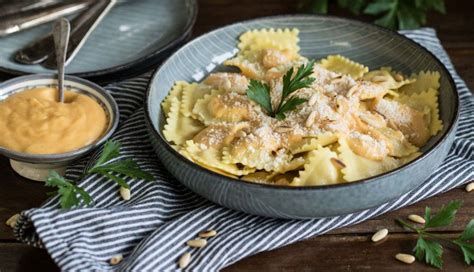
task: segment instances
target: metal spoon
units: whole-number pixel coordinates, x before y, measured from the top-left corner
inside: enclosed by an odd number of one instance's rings
[[[85,42],[85,41],[97,25],[108,12],[116,2],[115,0],[97,0],[89,9],[83,12],[70,21],[71,28],[71,32],[66,61],[66,65],[72,60],[74,56]],[[52,69],[56,68],[56,63],[54,50],[52,50],[54,42],[53,40],[52,33],[51,33],[31,43],[19,50],[15,54],[15,61],[26,64],[36,64],[45,61],[44,66]]]
[[[12,14],[0,17],[0,37],[5,36],[29,28],[52,21],[56,19],[79,11],[84,9],[93,2],[90,0],[70,0],[37,9],[28,10],[17,14]]]
[[[64,103],[64,84],[65,64],[68,44],[70,32],[70,25],[68,19],[62,18],[55,22],[53,29],[53,34],[55,46],[55,51],[57,64],[58,76],[58,102]]]

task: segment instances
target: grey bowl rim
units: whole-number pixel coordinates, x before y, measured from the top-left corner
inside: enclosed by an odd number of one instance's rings
[[[148,67],[149,64],[160,60],[160,57],[167,52],[180,45],[180,43],[185,42],[190,35],[196,22],[199,9],[198,4],[198,0],[187,0],[192,2],[192,6],[190,8],[191,13],[186,24],[178,37],[149,54],[126,63],[99,70],[75,73],[70,75],[82,78],[93,78],[101,82],[108,83],[113,82],[110,79],[111,76],[118,75],[122,79],[128,78],[122,74],[128,73],[139,74],[143,73],[145,68],[140,69],[140,67]],[[35,73],[25,72],[13,69],[12,68],[0,67],[0,75],[4,75],[8,77],[13,76],[18,76],[35,75]],[[51,70],[51,74],[54,74],[54,70]]]
[[[337,16],[321,14],[285,14],[287,15],[266,16],[232,23],[204,33],[190,41],[185,45],[171,55],[159,66],[155,70],[150,78],[145,95],[145,103],[144,107],[145,113],[145,120],[154,137],[158,139],[176,158],[188,166],[194,168],[198,171],[202,171],[211,176],[228,182],[239,182],[243,185],[264,189],[295,191],[316,191],[358,186],[376,182],[382,182],[381,178],[398,174],[403,171],[408,167],[418,163],[428,157],[446,141],[455,128],[459,120],[459,94],[455,82],[450,73],[443,63],[431,52],[419,44],[394,30],[382,27],[374,24]],[[449,122],[447,131],[427,150],[418,157],[408,163],[389,171],[371,177],[350,182],[326,185],[297,186],[281,185],[274,185],[262,183],[257,183],[228,177],[217,173],[192,162],[174,149],[170,145],[157,130],[153,125],[148,104],[152,84],[157,74],[161,72],[162,67],[170,61],[170,59],[180,52],[191,46],[197,41],[205,38],[209,35],[225,28],[240,24],[245,24],[264,20],[279,19],[284,19],[286,18],[321,18],[327,20],[338,21],[342,21],[368,28],[371,28],[400,38],[419,49],[433,58],[447,76],[448,81],[454,91],[454,97],[453,101],[455,113],[453,117]]]
[[[0,147],[0,153],[15,160],[28,162],[45,160],[48,162],[72,160],[87,153],[100,145],[110,138],[117,128],[120,114],[119,112],[118,105],[113,97],[103,88],[95,83],[79,77],[69,75],[65,75],[65,84],[69,81],[76,82],[91,87],[97,91],[109,102],[113,112],[108,112],[109,118],[109,123],[111,123],[111,128],[96,141],[90,144],[75,150],[63,153],[47,154],[32,154],[10,150],[2,147]],[[21,76],[5,81],[0,84],[0,89],[6,86],[19,82],[41,79],[56,79],[57,76],[53,74],[31,74],[27,75]]]

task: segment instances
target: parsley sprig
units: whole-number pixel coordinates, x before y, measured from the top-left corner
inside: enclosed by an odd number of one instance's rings
[[[152,175],[140,169],[136,162],[131,159],[115,160],[120,154],[120,142],[111,140],[106,142],[100,156],[92,167],[87,170],[79,179],[80,180],[84,177],[93,174],[97,174],[102,175],[114,181],[121,186],[128,189],[130,188],[124,178],[127,177],[148,180],[148,181],[154,179]],[[91,203],[93,200],[91,196],[82,188],[78,186],[72,181],[60,176],[56,171],[51,171],[45,183],[46,186],[58,188],[55,194],[60,195],[60,204],[63,209],[71,208],[79,204],[82,200],[86,205]]]
[[[362,13],[378,17],[374,22],[379,25],[394,29],[411,29],[420,27],[422,25],[426,24],[427,13],[432,10],[445,14],[446,12],[444,0],[337,0],[337,5],[342,8],[347,9],[352,13],[357,15]],[[299,8],[303,10],[307,10],[313,13],[328,13],[329,0],[300,0],[299,4]]]
[[[457,211],[461,205],[461,201],[452,201],[441,208],[441,209],[436,215],[431,215],[431,209],[426,207],[424,216],[425,222],[424,226],[420,227],[410,224],[401,219],[397,219],[398,223],[407,228],[418,233],[418,239],[414,251],[418,260],[423,260],[428,264],[438,268],[442,268],[443,264],[442,256],[443,252],[443,248],[439,241],[444,241],[453,244],[461,249],[464,256],[464,260],[469,266],[474,260],[474,244],[468,241],[474,238],[474,219],[469,222],[465,230],[455,239],[448,239],[428,231],[428,229],[440,227],[445,227],[451,225],[453,222]]]
[[[298,90],[310,86],[315,80],[311,75],[313,70],[314,60],[312,60],[306,65],[301,65],[295,72],[292,66],[283,77],[283,85],[281,98],[276,108],[274,110],[271,101],[270,86],[267,84],[257,80],[250,80],[250,82],[246,93],[247,93],[248,98],[260,105],[270,116],[282,120],[286,117],[285,113],[295,109],[299,105],[307,101],[306,99],[290,95]]]

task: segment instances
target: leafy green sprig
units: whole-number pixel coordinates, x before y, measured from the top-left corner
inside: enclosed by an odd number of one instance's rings
[[[269,85],[257,80],[250,80],[249,86],[246,92],[249,99],[252,100],[258,104],[266,111],[269,116],[277,118],[278,120],[282,120],[286,117],[285,113],[295,109],[299,105],[308,100],[290,95],[300,89],[310,86],[315,80],[311,75],[313,70],[314,60],[312,60],[306,65],[302,65],[297,69],[296,74],[293,68],[289,69],[283,77],[283,85],[281,98],[277,107],[273,110]]]
[[[461,205],[461,201],[450,201],[447,205],[443,206],[437,214],[431,216],[431,209],[428,207],[425,208],[425,213],[424,218],[426,222],[422,227],[420,227],[410,224],[403,220],[397,219],[398,223],[407,228],[414,231],[418,234],[418,238],[417,243],[414,249],[417,259],[424,261],[428,264],[438,268],[442,268],[443,264],[442,256],[443,252],[443,248],[439,241],[450,243],[460,248],[464,256],[464,260],[469,266],[474,260],[474,244],[468,241],[474,238],[474,219],[469,222],[465,230],[455,239],[448,239],[428,231],[430,229],[440,227],[445,227],[451,225],[453,222],[457,211]]]
[[[443,14],[446,12],[444,0],[337,0],[338,6],[342,8],[347,9],[352,13],[357,15],[362,13],[379,17],[373,23],[389,28],[396,29],[413,29],[425,24],[428,11],[433,10]],[[307,10],[313,13],[328,13],[328,8],[329,0],[301,0],[298,7],[303,10]]]
[[[96,163],[83,174],[79,179],[80,180],[87,175],[96,174],[102,175],[114,181],[121,186],[128,189],[130,188],[124,178],[127,177],[148,180],[148,181],[154,179],[152,175],[140,169],[136,162],[131,159],[119,160],[115,160],[120,154],[120,142],[111,140],[106,142],[102,152]],[[86,205],[91,203],[93,200],[91,196],[82,188],[78,186],[74,182],[63,177],[54,171],[51,171],[48,176],[45,183],[46,186],[58,188],[55,194],[60,195],[60,204],[63,209],[71,208],[79,204],[82,200]]]

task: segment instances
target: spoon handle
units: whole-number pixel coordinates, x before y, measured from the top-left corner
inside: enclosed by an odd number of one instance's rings
[[[53,34],[55,46],[56,59],[57,63],[58,75],[58,101],[62,103],[64,102],[64,76],[65,72],[64,72],[66,56],[68,43],[70,32],[70,25],[68,19],[62,18],[55,22],[53,29]]]
[[[79,15],[79,21],[76,26],[73,30],[71,34],[69,46],[67,51],[66,60],[66,65],[73,59],[80,49],[85,43],[88,38],[97,26],[115,4],[117,0],[97,0],[90,8]],[[54,60],[54,54],[50,54],[47,58],[42,64],[44,67],[52,69],[56,68],[56,63]]]

